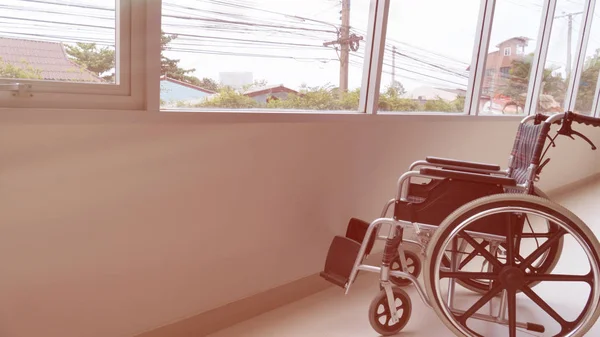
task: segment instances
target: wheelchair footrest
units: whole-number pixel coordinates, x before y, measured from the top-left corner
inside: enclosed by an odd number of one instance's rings
[[[355,261],[360,249],[361,244],[347,237],[335,236],[330,246],[327,256],[324,271],[320,273],[320,276],[332,283],[343,288],[349,280]]]
[[[346,237],[359,243],[362,243],[365,237],[368,228],[370,224],[368,222],[355,218],[351,218],[348,224],[346,233]],[[369,255],[373,247],[377,234],[376,230],[374,229],[367,245],[365,253],[367,255]]]

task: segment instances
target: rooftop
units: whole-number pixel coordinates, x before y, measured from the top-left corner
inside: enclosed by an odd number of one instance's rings
[[[31,67],[40,71],[43,80],[90,82],[100,83],[104,82],[101,78],[78,65],[69,59],[62,43],[42,41],[27,40],[23,39],[0,37],[0,60],[19,68]]]

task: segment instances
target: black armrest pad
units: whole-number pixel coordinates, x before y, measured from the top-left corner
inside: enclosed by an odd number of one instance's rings
[[[421,168],[420,173],[424,175],[433,176],[443,178],[450,178],[490,184],[495,184],[507,186],[516,186],[516,182],[513,178],[492,176],[485,174],[471,173],[448,170],[433,168]]]
[[[443,164],[464,167],[476,169],[480,169],[494,171],[498,171],[502,168],[498,165],[481,163],[465,161],[451,159],[435,157],[426,157],[426,162],[433,164]]]

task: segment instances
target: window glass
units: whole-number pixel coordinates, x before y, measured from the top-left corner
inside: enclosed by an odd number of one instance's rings
[[[564,101],[573,66],[577,57],[576,52],[578,37],[580,33],[581,23],[581,18],[584,7],[583,0],[558,0],[553,23],[542,81],[541,93],[537,101],[537,107],[536,111],[544,113],[553,112],[562,112],[564,109]]]
[[[78,82],[98,84],[115,84],[116,64],[115,38],[116,34],[116,0],[82,0],[72,1],[50,0],[2,0],[0,7],[0,79],[7,80],[16,78],[34,80],[66,82]]]
[[[485,71],[480,99],[479,113],[487,115],[522,114],[528,89],[532,58],[534,53],[541,19],[543,0],[529,0],[525,2],[519,2],[511,0],[497,0],[492,27],[488,52],[486,56]]]
[[[163,0],[162,5],[162,25],[161,108],[190,108],[202,110],[243,109],[307,110],[357,110],[362,77],[370,0],[227,0]]]
[[[465,96],[469,77],[469,69],[473,52],[477,24],[481,1],[467,0],[448,1],[444,0],[397,0],[391,2],[388,23],[380,96],[378,107],[380,113],[396,111],[428,113],[463,113]]]
[[[590,34],[587,47],[585,53],[585,60],[580,78],[576,103],[575,108],[575,112],[588,115],[595,113],[592,106],[597,88],[598,77],[600,70],[600,2],[596,2]],[[581,15],[578,15],[579,20],[581,20]]]

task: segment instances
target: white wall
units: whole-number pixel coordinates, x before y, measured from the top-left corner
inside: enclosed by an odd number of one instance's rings
[[[5,122],[0,125],[0,335],[14,337],[100,337],[132,335],[210,309],[320,271],[332,236],[343,232],[349,216],[359,216],[370,220],[378,215],[384,203],[394,195],[397,177],[414,161],[432,155],[505,164],[518,122],[477,118],[437,119],[427,118],[368,118],[361,122],[272,123],[210,124],[188,123],[188,117],[173,115],[168,123],[64,122]],[[542,179],[541,188],[551,189],[598,172],[600,157],[583,142],[562,138]],[[592,139],[600,145],[600,133],[588,127],[579,129],[596,135]]]

